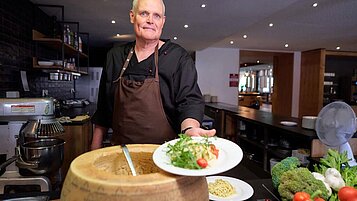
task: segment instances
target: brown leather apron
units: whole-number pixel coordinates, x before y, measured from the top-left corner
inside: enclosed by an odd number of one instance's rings
[[[128,66],[130,60],[134,52],[132,47],[118,78],[118,79],[113,82],[118,82],[115,90],[113,120],[113,135],[111,141],[112,145],[124,144],[161,144],[177,137],[173,129],[170,125],[165,114],[160,93],[158,70],[158,46],[156,46],[154,55],[155,59],[155,65],[156,69],[154,78],[148,78],[140,82],[132,80],[127,80],[122,77],[124,72]]]

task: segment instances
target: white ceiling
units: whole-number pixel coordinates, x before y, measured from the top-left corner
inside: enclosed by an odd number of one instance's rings
[[[357,0],[235,0],[166,0],[166,22],[163,37],[173,39],[175,35],[179,39],[175,41],[190,51],[200,50],[209,47],[239,48],[253,50],[294,51],[302,51],[320,48],[335,50],[336,46],[340,46],[342,51],[357,51]],[[80,31],[90,33],[91,46],[105,46],[114,42],[133,40],[132,27],[129,21],[129,11],[131,7],[131,0],[30,0],[37,4],[64,5],[65,21],[76,21],[80,23]],[[46,10],[49,15],[57,15],[60,11]],[[116,33],[123,34],[121,38],[113,38]],[[316,8],[311,7],[314,2],[320,3]],[[247,34],[248,38],[243,40],[243,34]],[[268,23],[274,23],[274,27],[269,27]],[[188,24],[189,28],[185,29],[183,24]],[[202,3],[206,4],[206,8],[201,8]],[[112,19],[116,20],[116,24],[111,24]],[[286,43],[290,44],[288,48],[283,47]],[[234,41],[233,46],[228,42]]]

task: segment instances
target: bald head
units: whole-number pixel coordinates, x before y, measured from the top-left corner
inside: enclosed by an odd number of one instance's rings
[[[133,0],[132,5],[132,11],[136,14],[137,13],[138,5],[138,4],[140,0]],[[162,4],[163,12],[164,17],[165,15],[165,5],[163,1],[164,0],[160,0]]]

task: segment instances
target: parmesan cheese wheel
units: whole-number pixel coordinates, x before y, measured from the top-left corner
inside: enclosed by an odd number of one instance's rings
[[[148,201],[152,200],[157,201],[195,201],[208,200],[208,187],[205,177],[191,177],[174,175],[163,171],[156,166],[152,159],[152,154],[159,145],[139,144],[134,145],[127,145],[135,167],[138,176],[132,176],[120,146],[114,146],[100,149],[85,153],[76,158],[71,164],[61,191],[61,200],[66,201],[99,201],[103,200],[108,201]]]

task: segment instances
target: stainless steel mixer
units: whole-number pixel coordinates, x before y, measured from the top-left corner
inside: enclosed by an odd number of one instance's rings
[[[0,99],[0,141],[4,142],[0,148],[0,154],[6,154],[8,160],[0,165],[0,169],[7,169],[0,177],[0,194],[3,194],[5,186],[10,185],[39,185],[42,191],[51,191],[51,182],[47,176],[51,174],[58,173],[63,161],[64,150],[64,140],[56,138],[64,133],[64,127],[54,118],[54,100],[51,98],[16,98],[10,99]]]

